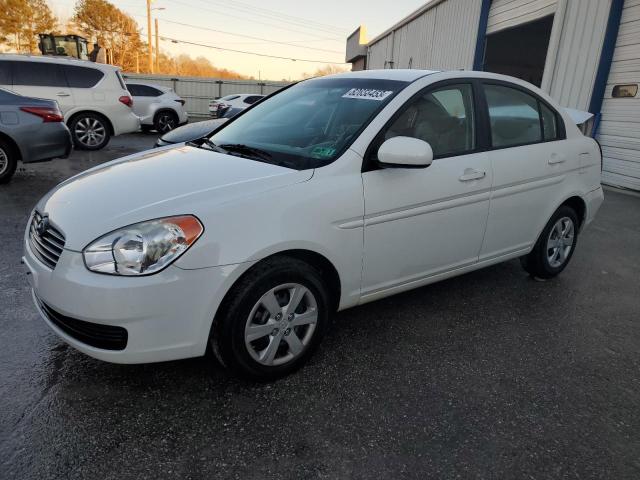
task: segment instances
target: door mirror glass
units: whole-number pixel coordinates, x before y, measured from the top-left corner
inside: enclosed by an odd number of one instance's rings
[[[429,143],[417,138],[398,136],[386,140],[380,147],[378,151],[378,160],[381,165],[387,167],[410,168],[424,168],[429,166],[433,160],[433,150]]]

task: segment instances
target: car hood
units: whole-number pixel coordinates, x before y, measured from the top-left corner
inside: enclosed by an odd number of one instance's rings
[[[167,133],[160,137],[160,141],[166,144],[171,144],[182,143],[199,139],[209,134],[229,119],[226,118],[217,119],[191,123],[175,129]]]
[[[51,223],[64,232],[66,239],[65,249],[80,251],[89,243],[99,237],[116,229],[142,221],[171,215],[194,214],[200,218],[213,208],[228,202],[307,180],[313,175],[313,170],[300,171],[247,159],[183,145],[179,147],[166,147],[133,155],[101,165],[69,179],[56,187],[41,199],[36,208],[42,214],[48,214]]]

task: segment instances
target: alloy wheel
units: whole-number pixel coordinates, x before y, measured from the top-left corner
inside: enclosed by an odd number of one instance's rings
[[[318,320],[318,312],[317,301],[309,289],[298,283],[291,283],[277,286],[264,294],[253,307],[246,322],[244,338],[246,347],[252,358],[260,364],[268,366],[277,366],[293,361],[301,355],[311,342]]]
[[[174,129],[176,125],[175,118],[170,113],[166,113],[159,116],[157,121],[158,125],[158,129],[161,133],[165,133]]]
[[[0,175],[4,174],[7,169],[8,169],[9,163],[9,159],[7,154],[4,150],[4,149],[0,148]]]
[[[550,232],[547,242],[547,259],[551,268],[557,268],[563,265],[569,256],[574,243],[575,233],[575,228],[574,223],[570,217],[561,217],[554,225]]]
[[[75,135],[79,142],[88,147],[95,147],[104,142],[106,135],[106,130],[104,125],[97,119],[90,117],[84,117],[77,121],[74,130]]]

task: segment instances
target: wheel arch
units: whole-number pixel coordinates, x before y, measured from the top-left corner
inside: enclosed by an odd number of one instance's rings
[[[101,112],[96,110],[87,109],[83,109],[74,112],[68,116],[65,122],[68,126],[72,123],[75,118],[82,114],[87,114],[87,113],[96,115],[102,117],[106,121],[109,131],[110,135],[113,136],[114,134],[114,128],[112,123],[108,116]]]
[[[17,160],[22,160],[23,158],[23,153],[21,149],[14,139],[8,135],[2,132],[0,132],[0,139],[4,141],[16,152],[18,156]]]
[[[573,195],[562,202],[558,207],[566,205],[572,208],[576,213],[578,217],[579,223],[579,229],[583,226],[586,218],[587,208],[586,204],[584,200],[581,196],[577,195]]]

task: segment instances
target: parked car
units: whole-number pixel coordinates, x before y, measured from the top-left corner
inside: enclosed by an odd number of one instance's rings
[[[0,87],[28,96],[56,100],[70,129],[75,146],[80,149],[91,150],[98,150],[107,145],[111,136],[137,131],[140,127],[139,119],[132,111],[133,100],[125,85],[118,68],[110,65],[74,59],[70,57],[55,57],[4,54],[0,56]]]
[[[253,94],[234,94],[232,95],[228,95],[209,102],[209,111],[211,116],[218,118],[222,117],[228,109],[235,109],[236,113],[252,105],[263,98],[265,95]]]
[[[133,108],[134,113],[140,117],[141,127],[143,130],[155,130],[160,133],[165,133],[170,131],[179,126],[188,122],[188,115],[184,107],[185,101],[174,92],[172,88],[156,85],[150,85],[138,83],[127,82],[127,87],[134,99]]]
[[[70,132],[63,122],[62,114],[55,101],[25,97],[0,88],[0,183],[7,183],[12,177],[15,171],[19,160],[25,163],[46,161],[58,157],[64,157],[68,156],[72,148]]]
[[[37,308],[48,325],[69,344],[95,358],[118,363],[154,362],[203,355],[209,345],[222,364],[252,378],[273,379],[291,372],[307,360],[329,327],[331,313],[518,257],[528,274],[547,279],[558,276],[572,259],[580,232],[592,221],[604,198],[600,180],[602,155],[597,143],[580,132],[569,114],[541,90],[521,80],[490,73],[462,71],[440,72],[395,69],[347,73],[307,80],[284,89],[222,126],[198,145],[182,145],[140,153],[99,166],[62,183],[39,201],[27,225],[24,256]],[[45,242],[47,255],[38,249]]]
[[[209,135],[216,129],[225,123],[229,119],[225,118],[221,118],[219,119],[215,119],[197,122],[179,127],[163,135],[156,140],[155,147],[165,146],[175,144],[195,141]]]

